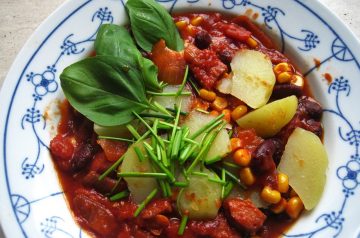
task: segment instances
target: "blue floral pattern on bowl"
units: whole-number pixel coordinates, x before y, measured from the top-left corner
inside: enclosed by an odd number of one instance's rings
[[[7,111],[3,145],[5,177],[9,201],[19,229],[24,237],[31,237],[28,221],[36,204],[43,204],[51,199],[60,199],[63,203],[62,191],[51,192],[37,197],[24,192],[20,193],[11,185],[15,182],[9,173],[6,143],[8,139],[7,128],[20,81],[26,81],[28,85],[21,84],[22,88],[30,86],[29,95],[32,99],[23,103],[24,113],[20,119],[20,126],[23,131],[29,132],[37,147],[24,157],[16,160],[18,164],[17,168],[24,179],[23,183],[30,184],[35,183],[48,172],[53,172],[53,167],[45,165],[44,159],[48,159],[48,150],[49,138],[43,133],[50,129],[44,116],[46,108],[43,102],[59,97],[59,73],[65,64],[74,61],[74,56],[83,57],[90,52],[98,30],[101,24],[119,21],[114,13],[122,10],[123,1],[97,0],[90,0],[78,5],[73,1],[73,10],[51,30],[30,58],[22,72]],[[343,109],[343,104],[351,95],[353,81],[345,76],[346,72],[341,72],[330,85],[324,86],[325,82],[319,82],[327,100],[331,102],[325,110],[326,117],[337,118],[337,139],[347,145],[347,151],[351,151],[349,156],[344,155],[336,168],[330,171],[327,177],[335,177],[339,190],[332,192],[337,194],[337,206],[320,212],[314,212],[311,228],[306,228],[291,230],[283,236],[290,237],[337,237],[344,236],[343,229],[348,220],[346,212],[356,199],[355,195],[360,181],[360,158],[359,154],[360,132],[357,128],[360,117],[353,119]],[[223,11],[244,12],[247,8],[259,13],[261,17],[257,20],[264,25],[267,30],[273,31],[279,36],[280,48],[282,52],[288,52],[289,48],[298,50],[303,57],[318,53],[318,47],[324,47],[329,49],[325,53],[320,55],[319,64],[315,65],[308,64],[302,71],[309,77],[319,77],[318,68],[331,64],[335,61],[349,65],[359,73],[360,64],[340,34],[306,4],[299,0],[295,0],[291,3],[318,21],[329,31],[325,34],[315,27],[308,25],[304,28],[301,22],[291,27],[283,21],[288,17],[287,10],[276,1],[267,4],[260,0],[222,0],[217,3],[213,3],[214,9]],[[34,62],[38,54],[47,42],[53,40],[52,35],[77,14],[88,15],[82,20],[93,29],[88,35],[80,35],[75,31],[71,31],[64,34],[58,48],[51,53],[47,62],[41,65],[42,71]],[[74,221],[49,211],[36,228],[43,237],[82,237],[83,233],[77,226],[70,228]],[[171,11],[175,10],[179,6],[205,6],[202,0],[157,0]],[[360,90],[358,85],[355,91]],[[326,40],[330,36],[332,40]]]

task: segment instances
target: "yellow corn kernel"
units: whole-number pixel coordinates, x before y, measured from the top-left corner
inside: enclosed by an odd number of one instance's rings
[[[289,188],[289,179],[287,175],[283,173],[278,173],[277,177],[278,185],[278,189],[280,193],[284,193],[288,192]]]
[[[228,105],[228,103],[226,99],[222,97],[216,96],[216,97],[212,104],[211,103],[212,108],[220,112],[225,109]]]
[[[231,138],[230,140],[231,150],[234,152],[242,146],[242,143],[240,139],[238,138]]]
[[[201,16],[197,16],[197,17],[192,18],[190,22],[191,24],[191,25],[195,26],[199,26],[203,21],[203,18]]]
[[[298,196],[294,189],[291,189],[290,192],[289,196],[292,197]]]
[[[298,86],[302,88],[304,87],[304,78],[302,76],[298,75],[292,75],[292,77],[290,83],[294,85]]]
[[[274,204],[278,203],[281,199],[281,195],[279,191],[275,190],[274,190],[270,187],[269,186],[265,186],[261,192],[260,196],[262,199],[263,200],[268,203]]]
[[[248,46],[250,46],[252,48],[256,48],[258,46],[258,42],[254,39],[255,38],[249,37],[246,42]]]
[[[286,209],[286,213],[292,218],[294,219],[297,218],[303,209],[304,207],[303,203],[299,197],[297,196],[290,198],[287,203]]]
[[[182,20],[179,21],[174,24],[176,25],[178,29],[184,29],[188,24],[186,21]]]
[[[250,186],[254,184],[256,179],[255,178],[255,177],[252,172],[250,168],[246,167],[246,168],[241,169],[239,174],[240,180],[243,183],[247,186]]]
[[[209,114],[216,117],[220,114],[218,111],[214,110],[212,110]]]
[[[212,102],[214,101],[216,97],[216,93],[215,92],[209,91],[205,89],[200,89],[199,92],[199,96],[203,99],[207,101]]]
[[[224,120],[229,123],[230,123],[231,119],[231,111],[229,109],[225,109],[220,112],[223,114],[224,114],[223,120]]]
[[[281,212],[285,211],[287,204],[287,202],[285,198],[281,198],[281,200],[277,203],[271,206],[271,209],[273,213],[278,214],[283,213]]]
[[[276,75],[277,75],[283,72],[292,72],[292,68],[291,65],[285,62],[281,62],[283,63],[280,63],[275,66],[274,66],[273,70]]]
[[[246,105],[241,105],[237,106],[232,112],[231,115],[233,120],[235,121],[242,117],[243,116],[247,113],[248,109]]]
[[[186,30],[190,36],[191,36],[195,37],[196,33],[196,27],[195,27],[191,25],[187,25]]]
[[[278,83],[289,83],[292,79],[292,75],[293,77],[292,73],[288,72],[282,72],[276,76],[278,77],[276,78]]]
[[[251,155],[249,151],[250,150],[244,149],[238,149],[234,152],[233,157],[233,161],[237,164],[244,167],[249,165],[251,161]]]

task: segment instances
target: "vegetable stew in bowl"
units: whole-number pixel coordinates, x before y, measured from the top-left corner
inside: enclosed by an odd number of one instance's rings
[[[327,156],[321,141],[323,130],[321,122],[322,107],[312,96],[305,79],[287,57],[277,51],[271,39],[246,16],[225,16],[218,13],[188,13],[171,15],[153,0],[129,0],[125,5],[131,24],[127,26],[108,24],[100,26],[95,43],[95,54],[67,67],[59,77],[66,99],[60,106],[61,116],[57,134],[51,141],[50,148],[67,200],[77,222],[94,237],[278,237],[294,223],[304,209],[312,210],[320,200],[326,180]]]

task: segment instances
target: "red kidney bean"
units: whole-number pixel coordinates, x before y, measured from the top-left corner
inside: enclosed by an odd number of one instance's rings
[[[276,141],[271,139],[268,139],[261,143],[252,154],[252,158],[251,163],[250,165],[254,172],[257,174],[269,173],[275,170],[275,163],[273,159],[273,156],[278,146]]]
[[[210,34],[206,31],[203,30],[196,33],[195,38],[195,44],[199,49],[204,50],[202,49],[207,49],[210,45],[212,41]]]
[[[318,120],[321,118],[323,110],[321,106],[316,100],[312,98],[307,96],[304,96],[299,99],[299,112],[303,114],[303,115],[307,115],[311,118]]]
[[[302,95],[303,93],[302,88],[298,86],[291,84],[276,84],[273,89],[273,92],[271,98],[274,99],[279,99],[284,98],[289,96],[294,95],[298,97]]]

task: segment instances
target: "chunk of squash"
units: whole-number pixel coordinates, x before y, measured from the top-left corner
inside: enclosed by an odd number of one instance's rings
[[[137,142],[129,147],[126,153],[122,164],[119,168],[119,172],[153,172],[152,167],[150,160],[147,155],[143,146],[143,142]],[[147,178],[143,177],[125,177],[124,179],[127,183],[132,198],[134,202],[138,204],[142,202],[154,189],[158,187],[157,179],[151,177]],[[135,147],[139,148],[143,154],[145,159],[141,163],[134,149]]]
[[[254,128],[257,134],[258,135],[264,138],[270,137],[276,134],[292,119],[295,114],[297,109],[298,103],[296,96],[291,96],[274,101],[266,105],[247,114],[236,121],[240,127],[245,129]]]
[[[217,215],[219,209],[221,205],[221,192],[222,186],[218,183],[209,181],[208,177],[217,178],[217,175],[205,168],[200,172],[208,174],[209,177],[200,175],[195,174],[189,175],[189,185],[181,190],[178,196],[177,201],[177,208],[181,214],[187,214],[190,219],[199,220],[210,219],[214,219]]]
[[[271,96],[273,88],[275,84],[276,80],[271,61],[268,56],[258,51],[252,50],[241,50],[236,53],[231,62],[231,68],[233,73],[231,94],[244,102],[249,106],[256,109],[266,104]]]
[[[297,127],[292,134],[291,134],[285,147],[284,153],[278,166],[278,171],[288,175],[290,185],[299,196],[304,203],[305,209],[310,210],[314,208],[319,202],[323,192],[326,180],[326,171],[328,164],[327,154],[321,140],[313,133]]]

